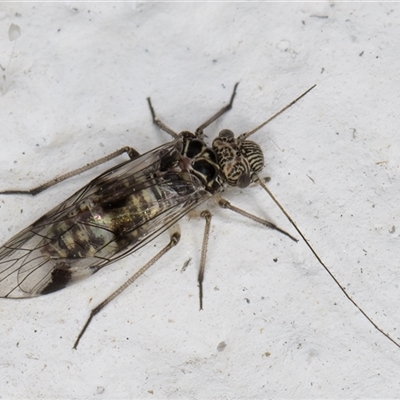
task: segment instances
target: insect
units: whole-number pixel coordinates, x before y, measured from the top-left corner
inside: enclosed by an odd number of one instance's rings
[[[294,237],[269,221],[262,219],[234,206],[220,195],[226,186],[244,188],[257,183],[267,192],[292,224],[315,256],[345,295],[377,329],[399,347],[398,343],[376,325],[354,301],[327,268],[292,219],[269,190],[259,175],[264,165],[264,158],[260,146],[247,138],[253,134],[305,96],[315,85],[260,125],[236,138],[231,130],[223,129],[213,141],[212,146],[208,146],[205,141],[204,129],[232,108],[238,84],[235,84],[229,103],[196,129],[195,133],[184,131],[178,134],[158,119],[149,97],[148,102],[153,121],[159,128],[172,136],[173,140],[141,155],[134,148],[125,147],[84,167],[65,174],[30,191],[12,190],[4,191],[0,194],[26,194],[35,195],[62,181],[126,153],[129,159],[103,173],[0,247],[0,298],[28,298],[51,293],[91,276],[102,268],[126,256],[142,247],[166,230],[170,230],[170,241],[164,248],[135,273],[118,289],[92,310],[73,346],[77,348],[79,342],[94,316],[180,241],[180,232],[174,227],[178,220],[209,199],[214,198],[218,205],[277,231],[296,241]],[[205,225],[198,278],[200,309],[203,305],[203,283],[207,249],[212,215],[207,209],[199,213],[206,221]]]

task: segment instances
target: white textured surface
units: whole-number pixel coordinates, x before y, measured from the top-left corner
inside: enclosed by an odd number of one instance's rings
[[[21,32],[8,73],[6,93],[0,95],[0,189],[29,188],[129,144],[143,152],[169,139],[152,126],[145,98],[151,94],[158,115],[175,130],[194,129],[229,98],[234,82],[241,81],[233,110],[207,131],[210,137],[225,126],[239,133],[252,128],[313,84],[319,84],[311,94],[254,136],[266,152],[266,175],[273,177],[269,185],[335,275],[375,321],[395,338],[400,323],[399,212],[399,49],[400,5],[393,3],[374,4],[328,3],[209,3],[197,4],[129,3],[91,4],[4,3],[0,5],[0,64],[6,67],[12,47],[7,34],[11,23],[20,25]],[[92,305],[96,305],[168,240],[163,236],[138,254],[134,254],[79,285],[53,295],[22,301],[0,300],[0,393],[2,398],[197,398],[339,398],[400,397],[400,350],[377,332],[343,296],[303,243],[293,244],[288,239],[210,205],[214,215],[205,284],[205,310],[199,313],[196,281],[203,222],[182,220],[182,242],[93,321],[77,352],[70,348]],[[1,243],[30,223],[93,177],[89,172],[34,198],[0,196]],[[292,230],[284,217],[258,188],[225,194],[233,203]],[[193,257],[185,273],[179,273],[185,260]],[[222,341],[227,345],[221,352],[217,348]]]

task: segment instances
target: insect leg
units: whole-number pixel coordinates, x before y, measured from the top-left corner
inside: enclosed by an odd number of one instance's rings
[[[47,182],[33,189],[27,190],[10,190],[0,191],[0,195],[3,194],[14,194],[31,195],[35,195],[61,182],[74,176],[78,175],[91,169],[123,154],[127,153],[132,160],[140,155],[134,148],[128,147],[124,147],[106,156],[88,164],[85,166],[66,173]]]
[[[216,120],[221,116],[232,108],[233,102],[236,94],[236,90],[239,83],[239,82],[234,85],[234,87],[229,103],[221,109],[211,117],[197,128],[195,132],[196,136],[202,139],[203,137],[203,130]]]
[[[101,303],[91,311],[88,319],[81,330],[74,344],[73,348],[76,349],[81,339],[92,319],[96,315],[105,307],[115,298],[120,294],[137,279],[145,272],[157,261],[170,250],[170,249],[178,244],[180,239],[180,234],[179,229],[176,225],[169,229],[171,233],[170,242],[157,254],[133,275],[122,285],[113,293],[109,296]]]
[[[153,123],[159,127],[159,129],[160,129],[169,134],[174,138],[178,138],[179,135],[170,128],[164,123],[160,120],[158,118],[155,113],[154,109],[152,105],[150,97],[147,98],[147,99],[150,110],[152,117]]]
[[[241,209],[234,206],[228,201],[227,200],[220,197],[218,198],[217,199],[217,204],[221,207],[225,209],[228,209],[261,224],[269,228],[276,230],[292,239],[293,240],[297,242],[299,241],[287,232],[283,230],[268,220],[262,219]]]
[[[198,277],[199,288],[199,292],[200,310],[204,309],[203,308],[203,285],[206,257],[209,235],[210,231],[212,214],[207,210],[201,212],[200,216],[204,218],[206,222],[205,227],[202,246],[200,266]]]

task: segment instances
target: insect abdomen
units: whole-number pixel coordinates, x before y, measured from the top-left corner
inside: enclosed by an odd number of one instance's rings
[[[80,258],[112,256],[130,244],[134,244],[135,240],[140,240],[142,226],[156,215],[161,212],[164,204],[158,203],[151,187],[111,202],[101,203],[96,197],[87,199],[77,205],[73,211],[74,217],[60,222],[53,226],[52,233],[58,239],[49,243],[44,250],[53,258],[75,259]]]

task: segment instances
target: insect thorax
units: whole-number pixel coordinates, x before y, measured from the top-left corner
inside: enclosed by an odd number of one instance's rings
[[[263,169],[264,163],[264,157],[261,148],[254,142],[247,140],[241,139],[241,137],[235,138],[233,132],[227,129],[225,129],[220,132],[218,137],[213,142],[212,147],[217,156],[220,170],[226,181],[229,185],[244,188],[254,181],[255,175]]]
[[[198,178],[209,192],[214,193],[221,191],[226,181],[221,172],[217,156],[215,152],[212,148],[208,147],[206,143],[191,132],[185,131],[180,133],[180,135],[183,139],[183,148],[181,154],[181,168],[187,171]]]

